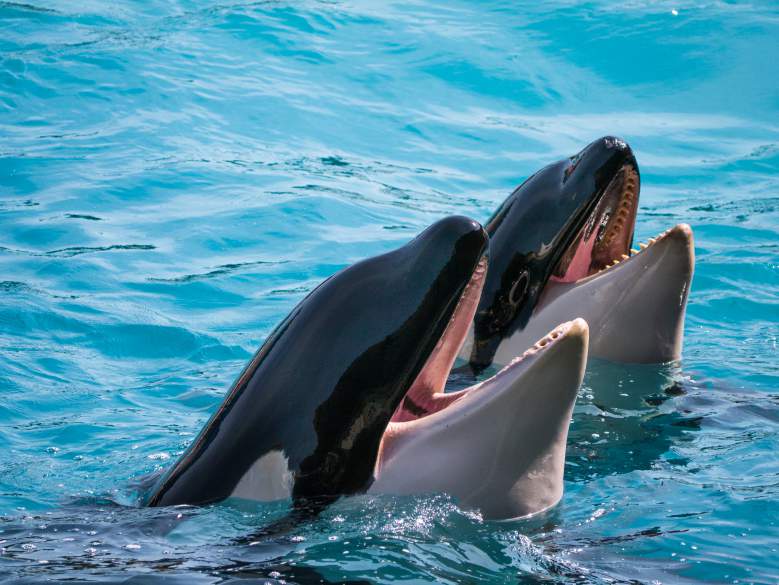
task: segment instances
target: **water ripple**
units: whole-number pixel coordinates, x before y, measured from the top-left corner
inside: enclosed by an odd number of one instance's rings
[[[643,2],[450,3],[333,1],[45,3],[0,1],[0,271],[0,576],[10,582],[94,580],[369,582],[377,581],[610,583],[775,582],[777,573],[779,406],[779,306],[779,175],[776,64],[779,12],[774,2],[739,4],[698,0]],[[573,416],[566,462],[566,494],[560,506],[532,522],[490,523],[441,494],[406,498],[348,498],[288,539],[253,547],[234,544],[284,513],[286,503],[254,506],[239,502],[182,512],[185,522],[164,511],[138,509],[137,478],[158,472],[184,450],[263,338],[316,284],[350,263],[394,248],[440,217],[457,212],[485,221],[508,192],[537,169],[605,133],[623,135],[636,151],[643,179],[636,239],[643,240],[683,221],[693,225],[698,263],[689,304],[683,362],[654,367],[595,364],[588,372]]]
[[[199,280],[208,279],[231,274],[247,268],[259,266],[273,266],[288,263],[283,260],[281,261],[257,261],[234,263],[220,265],[206,272],[165,278],[157,277],[151,277],[146,280],[153,282],[185,283]]]

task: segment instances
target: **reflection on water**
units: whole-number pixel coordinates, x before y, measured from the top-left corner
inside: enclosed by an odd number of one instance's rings
[[[679,397],[685,395],[685,385],[691,382],[684,380],[678,365],[649,365],[617,364],[591,358],[576,407],[573,422],[570,429],[566,462],[566,478],[572,481],[583,480],[597,476],[651,469],[655,463],[668,453],[671,446],[689,439],[688,433],[699,428],[701,417],[683,411]],[[683,465],[687,462],[682,458],[669,458],[666,462]]]

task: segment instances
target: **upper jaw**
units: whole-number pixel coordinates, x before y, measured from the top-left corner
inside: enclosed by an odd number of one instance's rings
[[[551,280],[558,282],[573,282],[597,271],[610,264],[612,260],[628,252],[632,240],[637,213],[640,187],[640,177],[636,161],[631,153],[618,168],[614,170],[608,183],[599,193],[591,211],[587,216],[553,270]]]
[[[638,207],[638,202],[640,187],[640,179],[635,160],[631,157],[613,178],[606,190],[594,215],[605,223],[601,239],[595,246],[590,269],[594,269],[607,264],[612,259],[628,250],[633,236]]]
[[[453,399],[442,394],[448,376],[469,329],[479,302],[487,271],[488,260],[485,255],[478,263],[460,298],[453,314],[444,332],[426,362],[423,368],[399,404],[391,420],[397,422],[412,420],[439,410],[449,404]]]

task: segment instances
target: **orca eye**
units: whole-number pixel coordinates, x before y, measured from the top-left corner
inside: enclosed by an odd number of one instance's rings
[[[509,302],[513,305],[518,305],[525,298],[529,284],[529,275],[526,269],[520,273],[518,278],[513,285],[509,293]]]

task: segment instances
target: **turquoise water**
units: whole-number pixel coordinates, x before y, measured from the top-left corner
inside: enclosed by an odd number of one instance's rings
[[[642,2],[270,2],[266,3],[31,1],[0,3],[0,576],[27,583],[54,579],[210,583],[236,580],[450,582],[662,582],[777,583],[779,570],[779,9],[772,1],[741,4],[714,1]],[[293,538],[251,547],[230,543],[284,512],[283,504],[248,508],[225,505],[196,510],[170,534],[160,528],[170,513],[133,508],[138,478],[171,463],[188,444],[246,361],[278,321],[319,281],[349,263],[397,246],[443,215],[461,212],[483,221],[514,186],[533,171],[605,134],[620,134],[634,146],[643,180],[636,237],[642,240],[684,221],[695,230],[697,259],[682,364],[637,367],[594,362],[587,375],[571,425],[564,501],[551,514],[531,522],[488,523],[444,495],[409,498],[363,497],[346,498]]]

